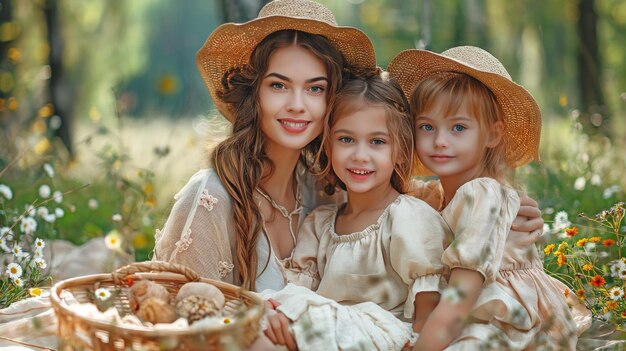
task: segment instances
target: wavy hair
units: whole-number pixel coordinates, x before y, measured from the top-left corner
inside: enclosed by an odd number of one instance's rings
[[[341,82],[344,60],[342,54],[323,36],[292,30],[283,30],[272,33],[259,43],[251,55],[249,63],[240,67],[233,67],[225,73],[222,79],[222,88],[217,96],[231,106],[235,112],[232,133],[229,137],[216,146],[211,155],[211,162],[222,183],[233,200],[233,211],[236,233],[236,255],[237,279],[240,285],[254,291],[258,265],[257,246],[262,227],[262,218],[259,206],[254,199],[255,189],[260,185],[263,176],[272,177],[274,165],[265,152],[265,137],[260,128],[260,119],[259,88],[267,69],[272,53],[277,49],[294,45],[305,48],[322,61],[326,68],[329,80],[327,91],[327,102],[329,103]],[[317,137],[302,150],[300,160],[310,170],[315,156],[320,147],[321,137]]]
[[[394,171],[392,175],[391,183],[394,189],[401,193],[406,193],[410,191],[413,154],[414,134],[414,124],[408,112],[408,104],[399,84],[386,72],[379,70],[374,74],[359,73],[345,80],[344,85],[337,94],[333,102],[331,110],[324,125],[322,147],[316,158],[317,163],[320,169],[318,173],[328,181],[325,191],[329,194],[333,194],[337,188],[346,190],[346,186],[335,174],[330,163],[332,146],[331,130],[338,118],[355,111],[369,107],[383,107],[387,114],[387,126],[391,138],[392,150],[392,157],[394,161]]]

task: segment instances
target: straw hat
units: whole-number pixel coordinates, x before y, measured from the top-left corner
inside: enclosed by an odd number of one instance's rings
[[[218,98],[217,93],[221,86],[220,82],[225,72],[233,66],[238,66],[248,63],[252,52],[263,39],[270,34],[282,30],[296,30],[324,36],[342,53],[348,64],[362,68],[374,70],[376,66],[373,45],[365,33],[353,27],[339,27],[333,14],[326,6],[310,0],[274,0],[265,5],[260,11],[257,18],[243,24],[229,23],[221,25],[212,32],[201,49],[197,52],[196,59],[201,75],[207,86],[212,99],[219,111],[232,122],[234,117],[232,108]]]
[[[460,46],[444,51],[441,55],[429,51],[412,49],[401,52],[389,63],[388,70],[399,82],[405,94],[409,99],[418,82],[440,72],[456,72],[466,74],[480,81],[493,92],[499,105],[504,113],[506,149],[506,160],[509,166],[518,167],[535,160],[539,161],[539,143],[541,131],[541,112],[536,102],[532,96],[526,89],[512,81],[511,77],[500,61],[488,52],[480,48],[471,46]],[[419,174],[425,174],[421,166],[422,170]]]

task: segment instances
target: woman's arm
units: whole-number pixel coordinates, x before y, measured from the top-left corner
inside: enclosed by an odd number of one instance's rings
[[[464,320],[470,313],[481,292],[484,279],[480,272],[462,268],[454,268],[451,272],[449,285],[448,289],[452,289],[456,290],[457,295],[453,297],[443,296],[426,321],[420,333],[420,337],[412,350],[429,351],[442,350],[450,344],[460,333],[464,324]]]
[[[440,298],[440,294],[437,292],[430,291],[428,292],[421,292],[416,294],[414,304],[413,331],[420,333],[430,315],[438,305]]]

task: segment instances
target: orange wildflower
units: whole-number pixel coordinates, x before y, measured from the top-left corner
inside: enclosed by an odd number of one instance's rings
[[[570,228],[566,228],[565,230],[566,234],[568,237],[572,237],[578,234],[578,228],[576,227],[572,227]]]
[[[604,239],[606,240],[602,240],[604,241],[602,242],[604,246],[609,247],[613,246],[615,243],[616,242],[612,239]]]
[[[626,318],[626,310],[624,311],[622,311],[621,316],[622,318]]]
[[[606,283],[605,279],[601,276],[599,275],[597,275],[590,280],[590,284],[596,287],[600,287],[604,285]]]
[[[606,310],[608,311],[615,310],[618,306],[617,302],[610,300],[606,302]]]
[[[589,237],[589,242],[593,242],[596,243],[601,241],[601,237],[595,236],[590,238]]]
[[[570,296],[569,295],[570,292],[568,288],[565,288],[564,291],[564,295],[566,299]]]
[[[593,269],[593,265],[591,264],[587,264],[583,265],[582,269],[586,271],[589,271]]]
[[[557,257],[557,263],[559,267],[560,267],[567,263],[567,259],[563,253],[561,252],[556,252],[555,254]]]
[[[583,299],[585,297],[585,293],[584,289],[578,289],[576,292],[577,296],[581,299]]]
[[[576,246],[583,247],[588,241],[588,239],[587,238],[583,238],[581,239],[576,242]]]

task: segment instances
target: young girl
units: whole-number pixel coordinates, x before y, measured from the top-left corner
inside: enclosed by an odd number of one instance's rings
[[[440,206],[441,214],[455,238],[442,255],[442,262],[450,269],[449,286],[423,328],[415,348],[419,350],[462,350],[497,349],[518,350],[542,348],[574,350],[577,338],[576,329],[565,296],[568,288],[545,273],[537,249],[516,244],[521,233],[511,231],[510,227],[519,206],[519,195],[507,180],[507,171],[537,159],[542,116],[533,97],[522,87],[514,83],[501,63],[489,53],[477,47],[456,47],[439,55],[428,51],[408,50],[397,55],[389,65],[389,70],[400,82],[410,99],[410,106],[416,128],[416,151],[424,175],[426,170],[439,176],[443,196]]]
[[[281,303],[277,309],[292,321],[296,342],[300,349],[356,349],[399,350],[411,339],[411,319],[417,327],[424,322],[430,310],[425,308],[422,293],[439,291],[443,271],[440,261],[446,234],[441,216],[426,203],[408,194],[411,185],[413,130],[412,122],[407,112],[405,99],[398,85],[385,74],[348,80],[338,93],[323,134],[323,148],[318,160],[329,183],[347,191],[347,203],[319,206],[304,221],[287,275],[287,280],[311,289],[289,285],[281,291],[265,295]],[[274,341],[288,338],[279,322],[266,333]]]

